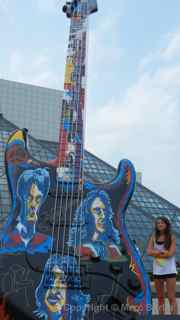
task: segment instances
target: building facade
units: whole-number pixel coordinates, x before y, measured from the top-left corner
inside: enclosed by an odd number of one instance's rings
[[[28,128],[31,135],[38,139],[44,139],[50,141],[58,141],[59,131],[59,127],[61,110],[62,92],[58,90],[51,89],[17,82],[8,80],[0,79],[0,111],[4,116],[8,120],[12,122],[16,125],[21,128]]]

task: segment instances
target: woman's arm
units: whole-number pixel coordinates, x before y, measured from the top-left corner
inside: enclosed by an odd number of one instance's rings
[[[155,257],[161,257],[161,252],[155,249],[154,248],[154,238],[155,237],[151,236],[148,242],[147,248],[146,253],[147,251],[147,255]]]
[[[175,236],[172,236],[172,240],[170,248],[168,250],[164,250],[161,254],[162,259],[163,257],[166,258],[170,257],[174,255],[176,251],[176,240]]]

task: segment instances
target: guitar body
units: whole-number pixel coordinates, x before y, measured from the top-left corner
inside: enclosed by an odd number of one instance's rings
[[[149,283],[140,258],[128,234],[125,223],[125,211],[133,192],[135,181],[135,172],[131,163],[127,160],[121,160],[117,175],[111,183],[103,185],[95,185],[85,180],[83,191],[81,190],[82,197],[78,199],[78,193],[75,186],[72,194],[72,184],[68,193],[68,187],[59,183],[56,205],[54,206],[57,181],[57,172],[56,167],[31,158],[26,145],[27,139],[27,131],[18,130],[10,136],[5,153],[5,161],[9,187],[12,199],[12,208],[1,235],[0,263],[1,277],[0,289],[1,295],[5,299],[4,314],[10,316],[7,319],[89,319],[135,319],[138,314],[146,314],[146,320],[151,315],[146,306],[151,304]],[[123,246],[126,250],[126,255],[121,252]]]

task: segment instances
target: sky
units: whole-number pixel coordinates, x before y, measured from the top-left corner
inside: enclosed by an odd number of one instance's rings
[[[147,187],[174,204],[180,207],[180,84],[180,0],[154,0],[148,1],[140,0],[98,0],[99,11],[90,17],[89,41],[86,116],[86,148],[107,162],[117,167],[119,161],[124,158],[131,160],[135,167],[136,171],[141,171],[143,184]],[[63,90],[64,73],[69,24],[68,20],[61,11],[64,0],[0,0],[0,37],[1,41],[0,50],[0,78],[12,80]]]

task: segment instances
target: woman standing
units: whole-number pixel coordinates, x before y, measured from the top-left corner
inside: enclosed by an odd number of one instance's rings
[[[158,217],[155,222],[155,230],[154,234],[150,238],[147,248],[147,255],[154,257],[153,266],[153,273],[155,285],[157,291],[158,305],[159,314],[164,314],[165,308],[165,282],[166,284],[167,294],[170,305],[171,314],[177,314],[176,289],[176,274],[177,274],[175,258],[176,245],[176,241],[175,236],[171,234],[171,225],[169,221],[166,217]]]

